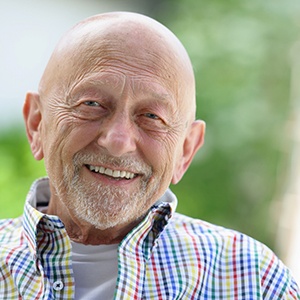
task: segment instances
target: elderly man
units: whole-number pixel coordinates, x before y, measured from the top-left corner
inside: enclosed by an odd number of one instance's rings
[[[167,187],[180,181],[204,139],[205,123],[195,119],[195,85],[193,71],[189,58],[183,46],[173,34],[161,24],[145,16],[131,13],[107,13],[89,18],[79,23],[63,36],[52,55],[41,80],[38,93],[32,92],[27,93],[23,110],[28,139],[35,159],[44,159],[48,177],[36,181],[29,192],[22,218],[1,221],[0,226],[0,299],[236,299],[299,299],[298,288],[288,270],[268,248],[245,235],[175,213],[177,199]]]

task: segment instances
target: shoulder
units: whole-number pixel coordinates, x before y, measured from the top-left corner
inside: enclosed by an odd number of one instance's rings
[[[4,219],[0,220],[0,246],[2,245],[6,245],[11,242],[19,238],[22,227],[22,217],[18,217],[20,218],[8,219]]]
[[[173,218],[171,218],[169,226],[168,225],[167,230],[175,231],[179,234],[183,234],[189,236],[193,239],[196,238],[198,239],[201,238],[202,242],[217,244],[227,242],[225,243],[241,240],[245,240],[256,243],[256,241],[248,236],[240,232],[210,223],[199,219],[195,219],[175,212]]]
[[[157,242],[156,247],[154,250],[152,260],[160,262],[168,262],[168,264],[163,264],[164,270],[170,265],[172,275],[175,269],[180,270],[180,278],[182,283],[186,275],[189,287],[194,277],[196,283],[195,286],[202,288],[197,292],[209,295],[213,290],[219,295],[226,295],[225,298],[235,298],[239,299],[238,295],[244,294],[246,299],[256,294],[261,299],[299,299],[299,289],[289,270],[272,251],[268,247],[256,240],[240,232],[211,224],[207,222],[175,213],[168,223]],[[157,263],[155,265],[157,269]]]
[[[184,248],[193,249],[199,258],[215,267],[217,266],[221,269],[228,268],[228,266],[234,264],[238,268],[251,270],[260,273],[266,271],[271,274],[273,270],[287,269],[285,267],[272,250],[262,243],[240,232],[212,224],[199,219],[195,219],[176,213],[170,222],[166,229],[165,239],[171,239],[173,244],[178,244],[180,248]]]

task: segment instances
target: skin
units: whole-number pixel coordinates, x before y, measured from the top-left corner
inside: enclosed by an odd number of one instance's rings
[[[177,38],[161,24],[145,16],[129,13],[109,13],[92,17],[81,22],[64,35],[53,52],[40,83],[39,92],[27,92],[23,111],[27,133],[33,155],[38,160],[44,159],[50,182],[51,198],[47,213],[59,216],[64,223],[71,240],[86,244],[108,244],[120,242],[129,231],[139,223],[153,205],[163,194],[171,183],[175,184],[179,182],[204,140],[205,123],[195,119],[195,87],[193,70],[188,56],[184,48]],[[113,171],[118,175],[125,171],[134,177],[129,179],[111,176]],[[89,168],[105,168],[109,174],[99,174]]]

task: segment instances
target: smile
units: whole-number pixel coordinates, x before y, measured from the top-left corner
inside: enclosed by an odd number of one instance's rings
[[[122,170],[114,170],[107,168],[97,166],[87,165],[88,169],[93,172],[98,173],[109,176],[115,178],[121,178],[132,179],[137,176],[137,175],[131,172],[126,171]]]

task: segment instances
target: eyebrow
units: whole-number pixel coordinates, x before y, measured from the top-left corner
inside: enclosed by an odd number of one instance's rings
[[[104,87],[108,87],[116,89],[117,86],[120,86],[120,91],[122,91],[125,84],[125,76],[123,82],[122,75],[118,75],[114,76],[112,73],[108,75],[103,73],[96,76],[92,74],[86,77],[73,86],[69,91],[69,95],[75,94],[77,89],[83,88],[80,94],[83,94],[90,89],[94,89],[102,93],[111,93]],[[154,81],[147,81],[152,83],[149,87],[146,80],[138,80],[139,76],[135,76],[136,82],[135,80],[133,86],[129,85],[134,95],[136,94],[136,90],[141,93],[151,95],[145,98],[153,99],[158,101],[167,102],[171,103],[171,102],[175,101],[174,96],[169,93],[168,92],[167,88]],[[159,88],[155,88],[156,85]]]
[[[162,101],[169,100],[173,100],[174,98],[171,93],[169,93],[167,88],[157,82],[151,81],[152,84],[150,86],[146,84],[146,82],[145,80],[141,80],[134,83],[134,87],[137,88],[138,91],[143,93],[147,93],[151,95],[151,98],[158,100],[164,100]],[[144,84],[141,83],[144,81]],[[155,86],[157,87],[159,88],[155,88]],[[133,92],[135,92],[134,89]]]
[[[152,99],[163,101],[165,101],[172,100],[173,98],[170,94],[166,93],[161,93],[153,91],[146,91],[140,90],[141,93],[148,93]]]

